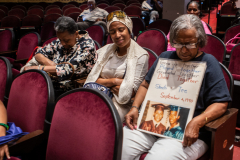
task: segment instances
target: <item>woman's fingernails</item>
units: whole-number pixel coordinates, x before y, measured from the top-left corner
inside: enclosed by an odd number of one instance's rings
[[[135,125],[135,129],[137,129],[137,125]]]

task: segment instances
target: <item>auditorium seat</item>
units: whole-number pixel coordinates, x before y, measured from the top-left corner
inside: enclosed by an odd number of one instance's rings
[[[19,28],[21,26],[21,22],[20,18],[19,18],[15,16],[8,16],[4,17],[1,21],[1,29],[4,28]]]
[[[4,11],[7,16],[8,13],[8,8],[6,6],[2,5],[0,5],[0,9]]]
[[[101,46],[98,42],[94,40],[95,45],[95,49],[98,50],[100,47],[101,49]]]
[[[137,0],[128,0],[126,4],[126,6],[130,6],[130,4],[135,3],[139,3],[139,4],[141,3]]]
[[[42,42],[42,43],[49,39],[50,38],[51,38],[56,35],[56,30],[55,32],[54,26],[55,22],[48,22],[44,24],[41,29],[41,34],[40,34]]]
[[[39,5],[34,5],[30,7],[29,8],[28,10],[35,8],[38,8],[44,10],[44,7],[43,7]]]
[[[30,153],[27,154],[20,151],[29,151],[34,150],[37,145],[42,144],[40,149],[39,146],[36,150],[37,153],[41,151],[41,154],[34,154],[35,158],[29,158],[32,159],[44,159],[45,156],[42,152],[46,152],[46,143],[49,131],[50,126],[49,121],[52,117],[52,113],[54,109],[55,102],[54,91],[51,79],[46,72],[39,70],[28,70],[18,75],[13,81],[11,86],[7,108],[7,116],[9,122],[14,122],[17,126],[21,128],[23,132],[32,132],[41,131],[39,135],[31,138],[32,142],[24,141],[26,142],[14,144],[13,146],[9,146],[9,151],[11,155],[19,155],[23,154],[25,158],[31,155]],[[39,141],[33,141],[37,139]],[[31,133],[28,134],[31,135]]]
[[[54,114],[52,118],[51,125],[48,142],[46,160],[51,160],[56,159],[61,160],[70,159],[99,160],[120,160],[121,158],[122,145],[123,131],[121,121],[118,112],[115,107],[111,99],[103,93],[99,91],[94,89],[82,88],[78,88],[65,93],[58,98],[54,111]]]
[[[42,46],[43,47],[48,44],[57,39],[57,37],[55,36],[45,41]],[[39,47],[36,47],[31,54],[31,55],[28,60],[29,62],[35,54],[38,48]]]
[[[163,52],[166,51],[167,47],[167,39],[164,33],[161,31],[157,29],[150,29],[145,31],[144,31],[140,34],[137,37],[136,41],[141,47],[145,47],[150,49],[155,52],[158,56]]]
[[[230,61],[229,66],[228,68],[231,73],[232,73],[234,81],[235,80],[240,81],[240,64],[239,66],[240,58],[240,44],[237,44],[232,50],[230,56]]]
[[[12,9],[18,8],[21,9],[25,12],[27,11],[27,8],[25,6],[21,5],[16,5],[11,8]]]
[[[103,9],[109,7],[109,5],[105,3],[100,3],[102,4],[98,4],[97,7]]]
[[[169,33],[172,22],[173,21],[171,21],[167,19],[160,19],[156,21],[155,21],[150,24],[149,23],[148,29],[152,29],[153,28],[158,29],[164,32],[165,35],[169,35],[167,34]]]
[[[103,3],[108,4],[109,6],[109,1],[105,0],[100,0],[96,2],[97,5]]]
[[[145,29],[145,25],[144,21],[140,18],[136,17],[131,17],[131,19],[133,23],[133,32],[134,36],[138,36],[138,35],[140,31],[144,31]]]
[[[8,121],[13,122],[18,126],[25,132],[32,132],[39,129],[44,131],[45,126],[44,126],[46,115],[47,110],[52,110],[54,106],[54,93],[52,83],[50,78],[47,73],[40,70],[29,70],[20,74],[13,80],[12,85],[10,91],[8,105],[7,107]]]
[[[126,6],[125,4],[121,3],[116,3],[113,5],[111,6],[115,6],[121,8],[122,12]]]
[[[217,35],[219,32],[224,32],[231,26],[231,22],[235,19],[237,10],[232,10],[232,4],[228,3],[222,5],[221,9],[217,15],[217,33],[216,31]]]
[[[27,15],[37,15],[41,17],[42,19],[44,16],[44,11],[41,9],[38,8],[34,8],[30,10],[27,12]]]
[[[87,4],[83,4],[78,7],[83,11],[87,8],[88,8]]]
[[[44,17],[43,22],[43,24],[45,24],[49,22],[56,22],[57,19],[62,16],[62,15],[54,13],[55,14],[50,14]]]
[[[225,45],[222,40],[217,37],[216,36],[207,34],[207,43],[205,47],[199,49],[202,51],[206,53],[212,54],[219,62],[223,63],[224,62],[225,64],[226,49]]]
[[[16,69],[12,68],[12,79],[14,79],[19,73],[20,75],[20,71]]]
[[[224,36],[224,43],[226,44],[230,39],[234,37],[239,33],[240,33],[240,24],[238,24],[233,26],[232,26],[227,29]]]
[[[128,6],[133,6],[131,5],[136,6],[137,6],[141,8],[142,5],[139,3],[132,3]]]
[[[79,7],[79,3],[75,1],[71,1],[66,4],[71,4],[76,6],[74,7]]]
[[[232,102],[232,107],[240,109],[239,105],[240,103],[240,98],[239,100],[240,92],[240,64],[239,66],[240,58],[240,44],[237,44],[232,50],[230,55],[230,59],[229,66],[228,68],[232,75],[234,80],[234,88],[233,93],[234,91]],[[240,125],[240,111],[238,114],[237,123],[238,128]]]
[[[52,14],[58,14],[62,15],[63,13],[61,9],[59,8],[52,8],[48,9],[45,13],[45,16]]]
[[[93,25],[91,26],[85,30],[88,31],[89,35],[92,39],[97,41],[100,45],[104,46],[105,44],[105,34],[106,34],[102,26],[100,25]]]
[[[45,9],[45,13],[48,9],[55,8],[61,8],[57,5],[48,5]]]
[[[60,8],[64,8],[63,7],[65,4],[59,1],[56,1],[51,4],[56,5],[60,7]]]
[[[40,2],[36,4],[39,5],[43,7],[44,9],[45,11],[45,9],[49,4],[45,2]]]
[[[111,38],[110,35],[108,35],[106,44],[114,43],[113,42]]]
[[[35,32],[32,32],[25,35],[20,39],[17,51],[16,53],[15,51],[16,59],[11,58],[7,57],[9,61],[13,64],[13,68],[20,70],[21,67],[26,63],[28,59],[31,55],[35,47],[40,45],[41,41],[39,34]],[[12,54],[14,54],[13,51]]]
[[[141,18],[141,8],[137,6],[127,6],[126,9],[125,7],[123,11],[130,17],[137,17]]]
[[[75,7],[71,7],[71,8],[66,9],[64,13],[62,14],[65,16],[66,16],[72,13],[77,12],[79,13],[79,16],[82,12],[83,11],[79,8]]]
[[[13,31],[9,29],[6,29],[0,32],[0,56],[7,56],[7,54],[4,55],[4,51],[5,53],[13,50],[14,49],[15,35]]]
[[[148,53],[149,57],[148,62],[148,68],[149,70],[158,57],[156,53],[153,51],[145,47],[143,47]]]
[[[67,4],[65,5],[64,5],[62,9],[62,10],[64,14],[65,10],[69,9],[67,8],[77,7],[75,5],[71,4]]]
[[[70,17],[75,20],[76,23],[77,21],[77,20],[80,14],[79,12],[73,12],[75,13],[71,13],[67,15],[66,16]]]
[[[105,10],[109,13],[110,13],[117,10],[121,10],[122,9],[116,6],[110,6],[103,9]]]
[[[6,15],[4,11],[0,9],[0,23],[1,21]]]
[[[0,99],[4,104],[6,106],[9,95],[9,93],[12,81],[12,69],[11,64],[7,58],[3,57],[0,56],[0,69],[1,67],[0,74]]]
[[[110,4],[113,5],[119,3],[121,3],[125,5],[125,2],[121,0],[115,0]]]
[[[32,31],[36,31],[36,32],[40,33],[40,28],[42,24],[42,20],[41,17],[40,17],[37,15],[27,15],[29,16],[25,16],[22,21],[22,26],[20,28],[20,35],[22,36]]]
[[[8,12],[8,16],[15,16],[21,19],[23,19],[25,16],[25,11],[19,8],[14,8],[16,9],[12,9]]]

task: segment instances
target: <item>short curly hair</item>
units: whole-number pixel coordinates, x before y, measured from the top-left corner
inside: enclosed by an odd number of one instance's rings
[[[69,17],[63,16],[59,18],[58,18],[54,26],[55,31],[58,32],[63,32],[67,31],[71,34],[74,34],[78,29],[76,22],[71,18]]]

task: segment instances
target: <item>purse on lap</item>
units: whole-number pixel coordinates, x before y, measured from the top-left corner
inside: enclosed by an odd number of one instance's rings
[[[226,50],[227,54],[230,54],[234,46],[238,44],[240,40],[240,36],[239,38],[240,34],[239,32],[235,37],[231,38],[226,44]]]
[[[96,89],[103,92],[104,93],[109,97],[112,99],[113,95],[113,94],[110,89],[110,88],[107,87],[103,85],[93,82],[88,82],[90,83],[86,83],[83,87],[85,88],[89,88]]]

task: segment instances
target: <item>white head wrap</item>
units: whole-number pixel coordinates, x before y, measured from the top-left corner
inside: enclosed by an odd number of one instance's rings
[[[88,2],[92,2],[96,3],[95,0],[88,0]]]
[[[107,28],[109,33],[109,29],[111,24],[112,23],[116,21],[123,23],[126,27],[127,25],[128,30],[129,28],[130,33],[132,33],[133,25],[131,18],[126,15],[124,18],[118,18],[116,17],[118,16],[114,15],[112,20],[107,22]]]

